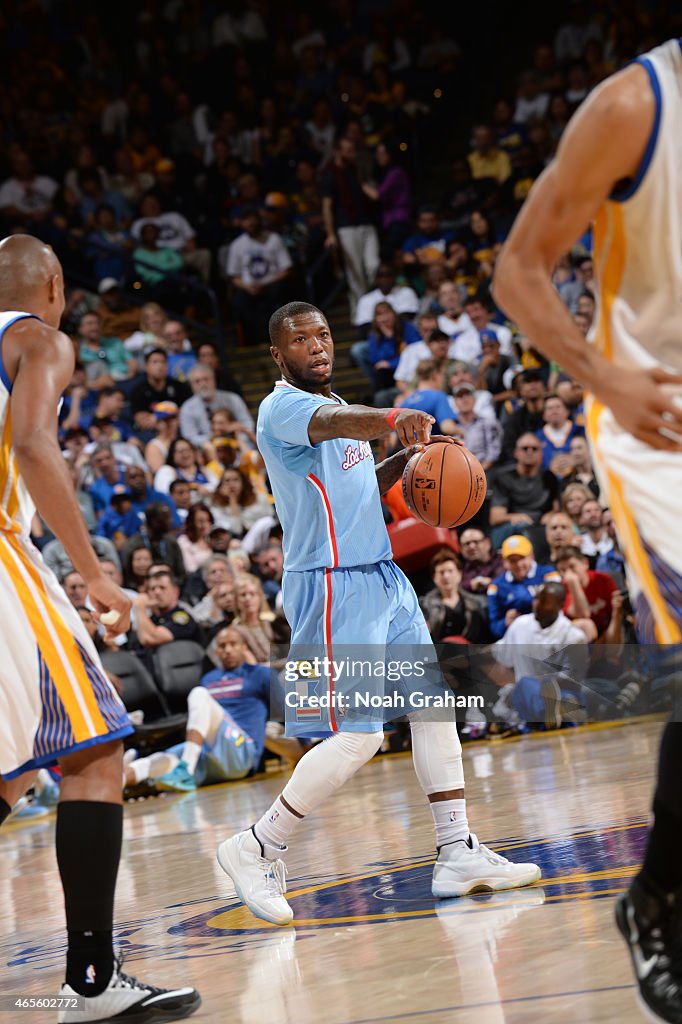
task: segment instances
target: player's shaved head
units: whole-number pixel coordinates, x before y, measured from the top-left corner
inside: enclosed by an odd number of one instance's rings
[[[327,319],[320,309],[309,303],[301,301],[295,301],[286,304],[275,311],[272,315],[269,322],[269,334],[272,346],[279,347],[285,329],[295,330],[294,318],[304,315],[313,315],[321,317],[327,323]]]
[[[567,592],[565,585],[558,581],[549,581],[542,584],[536,593],[542,594],[549,598],[562,608],[566,600]]]
[[[52,248],[33,236],[24,234],[15,234],[0,241],[0,304],[5,308],[12,308],[6,304],[9,298],[18,295],[25,295],[47,285],[51,278],[60,273],[60,264]]]

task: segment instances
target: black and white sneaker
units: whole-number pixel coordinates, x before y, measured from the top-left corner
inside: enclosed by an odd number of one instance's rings
[[[90,1022],[119,1021],[123,1024],[158,1024],[185,1019],[194,1013],[201,1006],[201,997],[194,988],[160,989],[122,973],[120,961],[116,961],[112,976],[106,989],[97,996],[87,997],[80,996],[67,984],[62,985],[59,998],[79,997],[79,1009],[60,1008],[58,1020],[59,1024],[86,1024]]]
[[[654,1019],[674,1024],[682,1024],[682,973],[677,962],[681,936],[676,934],[675,921],[679,919],[674,899],[660,898],[652,894],[635,878],[626,894],[617,901],[615,913],[617,925],[629,947],[643,1009]]]

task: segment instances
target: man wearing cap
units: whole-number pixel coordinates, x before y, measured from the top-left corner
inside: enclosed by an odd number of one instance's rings
[[[96,311],[100,317],[102,333],[107,336],[112,336],[120,338],[128,338],[139,326],[139,307],[131,306],[126,300],[119,281],[112,277],[105,277],[100,281],[97,289],[100,300]]]
[[[102,335],[101,320],[96,312],[88,312],[81,317],[79,328],[79,361],[85,366],[88,387],[95,390],[112,386],[114,381],[128,379],[136,373],[137,367],[135,360],[131,359],[121,340],[116,337],[106,337]]]
[[[144,517],[134,510],[131,491],[125,484],[115,484],[112,492],[109,505],[97,523],[96,536],[105,537],[112,541],[119,551],[127,539],[139,533],[140,525]]]
[[[539,565],[535,562],[532,544],[527,538],[521,535],[512,535],[504,541],[501,551],[506,571],[492,581],[487,590],[488,614],[491,631],[496,638],[502,637],[510,624],[520,615],[529,614],[532,610],[533,598],[541,583],[553,581],[561,582],[560,574],[551,565]]]
[[[528,432],[534,434],[542,428],[544,420],[544,401],[546,393],[546,389],[543,378],[539,370],[529,369],[520,374],[519,386],[521,405],[511,413],[505,421],[503,416],[504,433],[501,462],[510,461],[513,457],[515,446],[520,436]]]
[[[486,471],[496,464],[501,452],[502,428],[498,421],[478,416],[475,410],[476,392],[473,384],[463,381],[456,388],[453,393],[455,404],[457,425],[462,432],[462,439],[465,445],[478,459]]]

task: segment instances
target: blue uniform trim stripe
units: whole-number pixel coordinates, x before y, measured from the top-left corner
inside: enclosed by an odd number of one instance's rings
[[[81,644],[77,641],[86,672],[91,683],[96,697],[99,709],[107,725],[111,729],[119,728],[128,722],[127,712],[113,692],[111,686]]]
[[[662,94],[657,74],[650,58],[643,57],[635,59],[632,63],[640,64],[647,72],[655,101],[655,114],[653,127],[642,160],[635,177],[625,189],[612,192],[609,198],[616,202],[623,202],[633,197],[642,183],[649,166],[653,158],[659,133],[662,110]]]
[[[40,722],[34,742],[34,758],[40,758],[48,756],[54,758],[55,752],[71,746],[75,741],[68,715],[60,698],[46,663],[39,648],[37,648],[38,658],[41,701],[43,710]]]
[[[644,544],[654,575],[666,599],[671,611],[678,619],[682,618],[682,576],[660,558],[648,545]]]
[[[12,390],[12,383],[9,378],[6,371],[2,354],[2,341],[4,334],[8,327],[20,320],[30,318],[41,319],[33,314],[25,313],[19,313],[5,324],[0,331],[0,378],[10,394]]]
[[[114,732],[107,733],[76,743],[62,749],[51,752],[44,755],[35,756],[14,770],[3,774],[3,781],[15,778],[27,772],[43,767],[48,767],[55,764],[57,760],[76,752],[98,744],[111,742],[125,737],[134,733],[134,727],[130,723]]]

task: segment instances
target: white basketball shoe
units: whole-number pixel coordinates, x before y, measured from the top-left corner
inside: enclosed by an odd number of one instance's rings
[[[195,989],[188,987],[166,990],[149,985],[123,973],[120,968],[120,962],[115,961],[114,971],[106,989],[100,995],[88,997],[80,996],[67,984],[62,985],[59,995],[60,1003],[67,1005],[59,1009],[58,1024],[83,1024],[87,1022],[114,1021],[129,1022],[133,1024],[158,1024],[187,1018],[201,1006],[201,997]],[[69,1001],[77,1002],[77,1008],[70,1008]]]
[[[461,840],[440,847],[433,874],[432,893],[435,898],[445,898],[469,895],[478,892],[506,890],[528,885],[539,880],[541,876],[540,867],[531,863],[515,863],[494,852],[479,842],[474,834],[470,832],[469,841]]]
[[[217,859],[220,866],[232,879],[238,896],[256,917],[278,925],[287,925],[293,920],[293,912],[283,896],[286,891],[286,866],[279,856],[288,848],[260,844],[253,828],[236,834],[221,844],[217,850]]]

